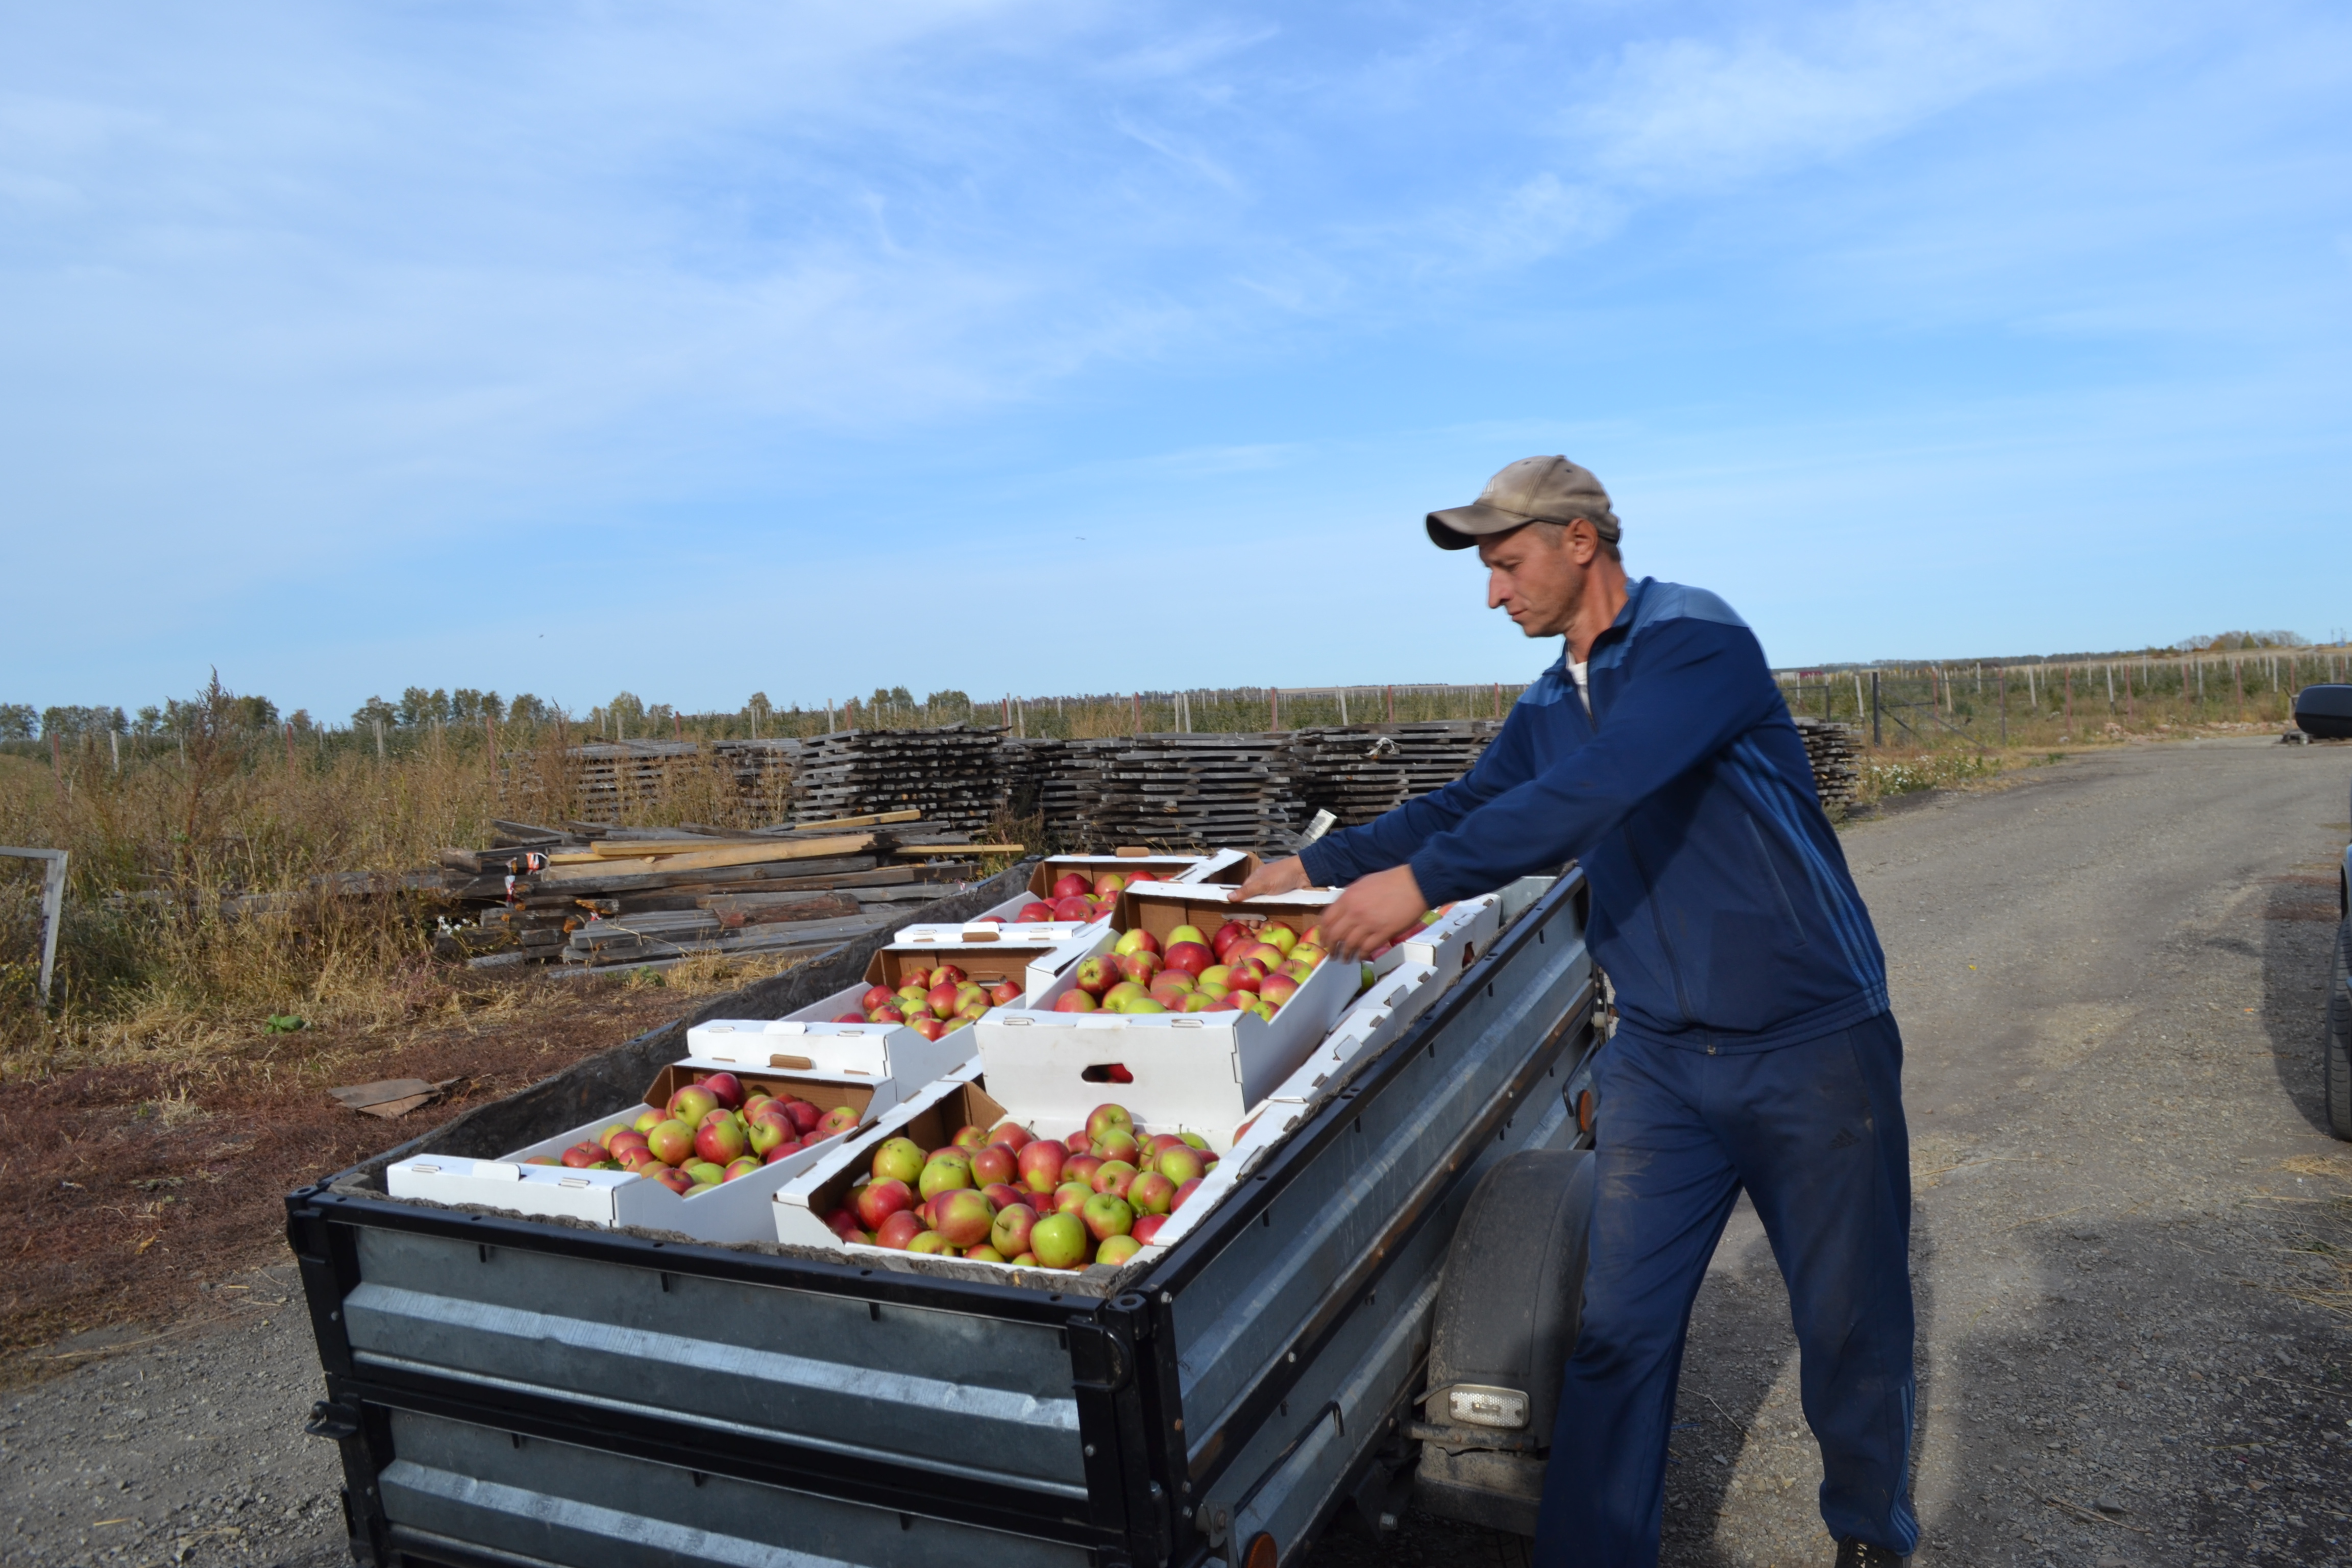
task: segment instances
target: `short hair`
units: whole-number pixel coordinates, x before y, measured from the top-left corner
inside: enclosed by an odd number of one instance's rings
[[[1613,562],[1622,563],[1619,541],[1622,526],[1613,514],[1604,511],[1601,517],[1582,516],[1579,518],[1594,528],[1599,551]],[[1537,519],[1528,525],[1542,531],[1548,542],[1556,549],[1568,525]]]

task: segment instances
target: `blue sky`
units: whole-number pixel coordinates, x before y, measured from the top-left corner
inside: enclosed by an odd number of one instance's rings
[[[40,5],[0,3],[0,538],[16,590],[0,628],[0,700],[133,704],[223,679],[330,715],[410,683],[532,690],[583,710],[624,687],[688,709],[835,699],[886,684],[995,692],[1515,678],[1549,658],[1485,608],[1475,563],[1429,549],[1418,521],[1517,456],[1564,450],[1612,487],[1633,570],[1717,587],[1745,612],[1777,663],[2126,647],[2247,625],[2324,635],[2352,623],[2352,13],[2323,4],[1339,5],[1256,8],[1130,4]]]

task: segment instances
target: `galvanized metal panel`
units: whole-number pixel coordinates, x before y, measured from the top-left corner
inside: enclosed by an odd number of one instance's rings
[[[1411,1194],[1444,1161],[1449,1149],[1494,1101],[1582,989],[1591,966],[1572,911],[1564,908],[1553,919],[1549,941],[1528,945],[1444,1028],[1437,1050],[1421,1049],[1379,1089],[1359,1100],[1356,1129],[1328,1144],[1289,1181],[1258,1224],[1236,1237],[1179,1294],[1172,1307],[1187,1429],[1199,1440],[1223,1427],[1226,1415],[1288,1350],[1341,1277],[1376,1244]],[[1558,1098],[1559,1083],[1547,1080],[1548,1095]]]
[[[356,1235],[362,1282],[343,1302],[356,1367],[434,1373],[490,1390],[525,1391],[584,1407],[650,1409],[687,1425],[1020,1486],[1066,1500],[1084,1500],[1086,1481],[1069,1356],[1055,1328],[662,1271],[364,1226]],[[941,1421],[953,1422],[959,1441],[940,1444]]]
[[[1211,1517],[1221,1521],[1230,1541],[1246,1542],[1261,1530],[1272,1532],[1284,1557],[1289,1558],[1362,1455],[1384,1439],[1386,1415],[1415,1379],[1427,1350],[1445,1260],[1462,1211],[1488,1165],[1520,1150],[1553,1146],[1570,1121],[1564,1103],[1553,1095],[1512,1120],[1502,1141],[1490,1146],[1450,1200],[1401,1252],[1374,1300],[1360,1307],[1296,1384],[1283,1410],[1259,1428],[1204,1500]]]
[[[709,1563],[741,1568],[825,1568],[853,1564],[894,1568],[965,1568],[976,1562],[1015,1568],[1087,1568],[1088,1553],[1074,1546],[657,1464],[599,1449],[536,1438],[413,1412],[394,1411],[390,1418],[395,1460],[380,1474],[379,1488],[388,1521],[428,1549],[436,1538],[572,1568],[671,1568],[679,1563]]]

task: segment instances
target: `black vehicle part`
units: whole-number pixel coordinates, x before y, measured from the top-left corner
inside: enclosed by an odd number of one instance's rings
[[[1593,1155],[1587,1150],[1527,1152],[1500,1162],[1481,1182],[1453,1239],[1435,1313],[1423,1418],[1411,1430],[1424,1445],[1414,1489],[1418,1504],[1431,1513],[1533,1536],[1564,1367],[1579,1330],[1593,1191]]]
[[[2352,739],[2352,684],[2333,683],[2307,686],[2295,695],[2293,716],[2297,726],[2306,734],[2318,739]]]
[[[2352,917],[2339,922],[2328,993],[2323,1044],[2323,1077],[2329,1129],[2337,1139],[2352,1140]]]

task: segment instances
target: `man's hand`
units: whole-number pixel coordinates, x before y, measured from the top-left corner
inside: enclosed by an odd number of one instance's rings
[[[1227,894],[1227,902],[1237,902],[1303,889],[1312,885],[1300,858],[1295,856],[1261,866],[1246,881]]]
[[[1428,906],[1409,865],[1402,865],[1363,878],[1350,885],[1325,913],[1318,924],[1326,948],[1342,960],[1356,960],[1386,942],[1391,937],[1416,922]]]

